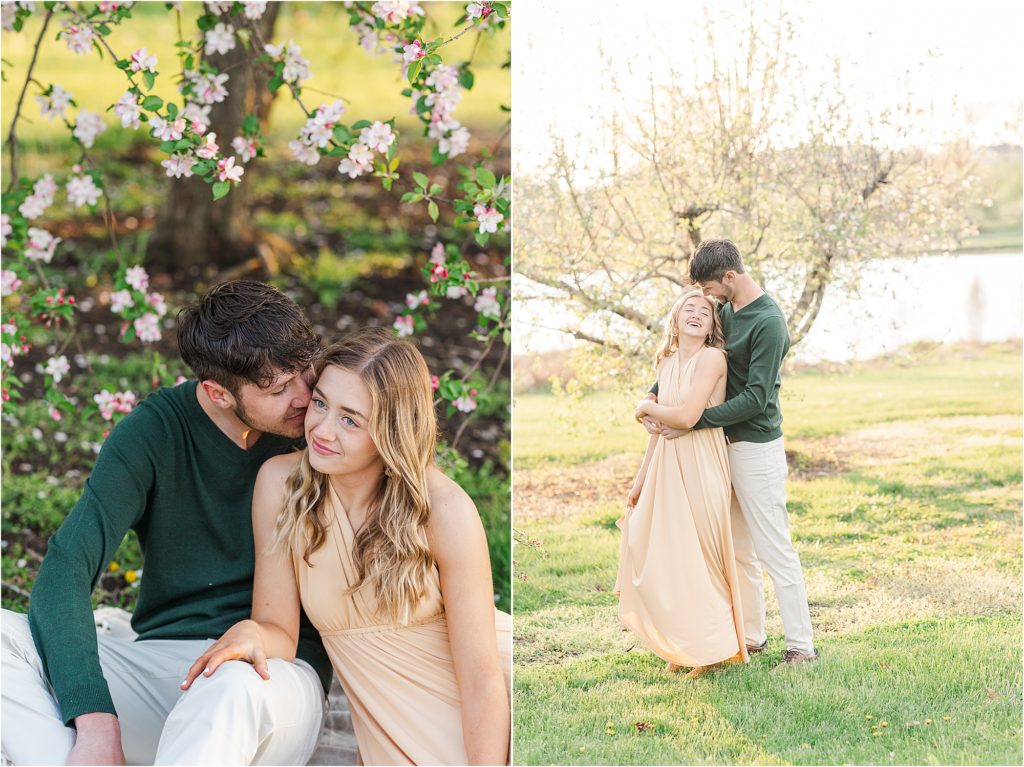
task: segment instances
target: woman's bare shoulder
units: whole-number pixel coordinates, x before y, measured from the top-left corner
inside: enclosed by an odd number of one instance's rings
[[[257,477],[257,485],[271,485],[282,484],[300,462],[302,453],[298,451],[272,457],[262,464]]]

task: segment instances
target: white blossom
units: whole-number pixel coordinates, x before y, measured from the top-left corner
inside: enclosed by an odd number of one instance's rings
[[[96,137],[106,129],[101,116],[84,109],[79,111],[75,128],[72,134],[87,148],[92,148]]]
[[[205,34],[205,46],[204,50],[207,55],[212,54],[224,54],[234,49],[236,45],[233,28],[223,23],[218,23],[212,30],[208,30]]]
[[[69,200],[77,207],[81,207],[84,205],[94,206],[102,194],[102,190],[96,185],[92,176],[88,175],[78,175],[71,177],[67,183],[66,188]]]

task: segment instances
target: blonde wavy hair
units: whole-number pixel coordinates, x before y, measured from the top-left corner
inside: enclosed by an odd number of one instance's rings
[[[719,303],[713,298],[705,295],[700,287],[694,287],[688,289],[676,300],[666,318],[664,328],[664,339],[656,354],[655,367],[659,365],[662,359],[673,354],[678,350],[679,340],[677,323],[679,312],[687,300],[696,296],[705,300],[712,309],[712,328],[705,341],[705,345],[723,349],[724,345],[724,335],[721,321],[718,311]]]
[[[437,429],[430,377],[426,363],[415,346],[380,328],[361,331],[325,348],[313,362],[316,378],[331,364],[356,374],[370,392],[372,404],[368,422],[368,432],[386,467],[353,548],[358,578],[348,593],[366,588],[373,589],[380,615],[399,625],[408,623],[418,601],[425,595],[427,580],[434,563],[427,544],[426,527],[430,511],[427,478],[435,456]],[[293,552],[303,551],[303,559],[309,564],[309,556],[325,543],[328,522],[323,513],[329,478],[310,466],[308,446],[285,483],[285,504],[277,522],[273,546],[286,542]]]

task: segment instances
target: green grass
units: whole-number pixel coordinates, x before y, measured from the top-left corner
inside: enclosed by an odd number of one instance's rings
[[[514,412],[516,555],[515,763],[522,764],[1021,764],[1021,350],[1017,344],[936,349],[839,369],[794,371],[784,378],[787,443],[791,467],[788,495],[793,537],[802,558],[821,661],[781,672],[771,670],[784,645],[776,603],[768,584],[769,652],[699,680],[664,673],[662,663],[619,623],[612,593],[620,539],[615,526],[646,438],[630,420],[632,397],[606,392],[568,407],[575,417],[558,419],[561,403],[546,394],[518,395]]]

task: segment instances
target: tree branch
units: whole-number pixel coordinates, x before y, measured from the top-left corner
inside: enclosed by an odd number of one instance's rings
[[[18,99],[14,116],[11,123],[7,139],[11,157],[11,177],[5,191],[9,193],[18,184],[18,162],[16,126],[19,119],[23,102],[29,83],[33,81],[32,74],[45,33],[53,14],[52,8],[46,12],[40,33],[34,46],[32,57],[30,61],[25,81]]]

